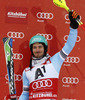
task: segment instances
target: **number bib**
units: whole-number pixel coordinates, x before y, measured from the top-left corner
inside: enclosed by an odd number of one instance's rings
[[[46,100],[50,99],[57,100],[57,95],[58,81],[58,77],[59,75],[56,71],[52,64],[53,63],[48,63],[50,64],[39,65],[41,66],[35,66],[34,69],[33,67],[31,71],[29,70],[26,71],[26,75],[29,81],[30,81],[29,92],[29,100],[34,100],[32,99],[37,100],[42,100],[46,99],[44,100],[48,99]]]

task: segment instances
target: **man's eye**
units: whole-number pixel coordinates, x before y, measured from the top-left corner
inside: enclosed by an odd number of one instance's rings
[[[33,47],[33,49],[36,49],[36,47]]]
[[[39,48],[42,48],[42,46],[39,46]]]

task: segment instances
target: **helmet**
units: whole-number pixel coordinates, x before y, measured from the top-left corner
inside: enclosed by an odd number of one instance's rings
[[[44,46],[44,57],[46,55],[48,47],[48,44],[46,38],[40,35],[36,35],[34,36],[30,39],[29,46],[33,56],[32,45],[32,44],[37,43],[42,43]]]
[[[44,43],[45,46],[48,46],[47,40],[45,39],[46,38],[40,35],[36,35],[34,36],[30,39],[29,46],[30,48],[31,46],[31,45],[38,42],[39,43]]]

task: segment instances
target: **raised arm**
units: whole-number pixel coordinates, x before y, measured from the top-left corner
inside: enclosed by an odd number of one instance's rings
[[[71,23],[70,24],[70,31],[67,41],[65,45],[60,52],[56,53],[55,55],[51,57],[51,61],[55,68],[58,73],[59,73],[61,67],[64,61],[69,54],[72,50],[75,45],[77,37],[77,29],[79,25],[78,24],[75,19],[77,18],[73,18],[73,13],[74,15],[78,13],[74,12],[76,13],[72,12],[69,13],[69,14],[69,18]],[[79,15],[76,16],[79,18]]]

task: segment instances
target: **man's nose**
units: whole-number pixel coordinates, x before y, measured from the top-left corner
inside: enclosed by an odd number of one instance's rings
[[[38,46],[36,50],[38,53],[39,49]]]

